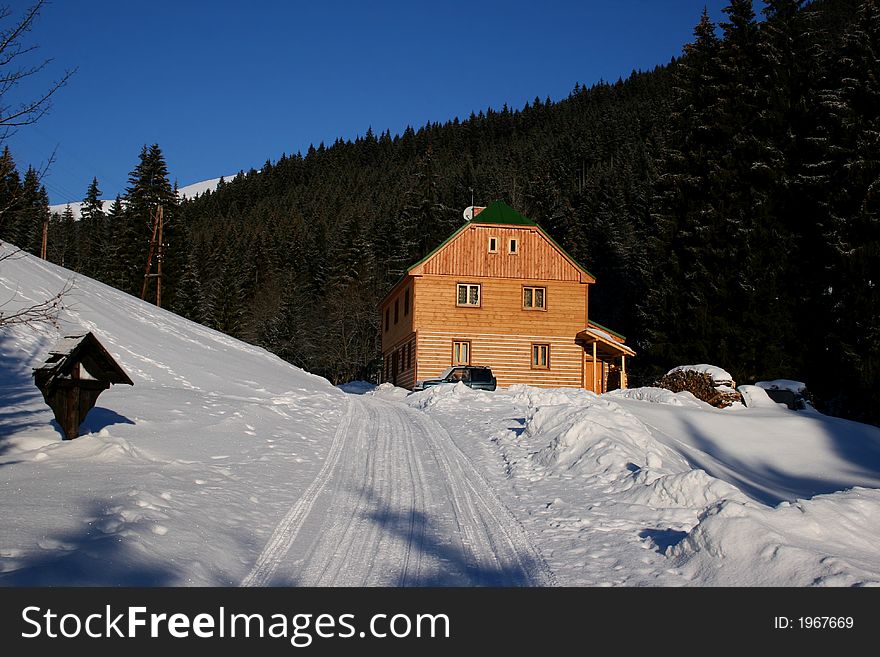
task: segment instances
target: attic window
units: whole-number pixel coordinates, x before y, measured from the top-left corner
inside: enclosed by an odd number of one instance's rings
[[[518,254],[518,240],[514,238],[510,238],[508,246],[508,254]]]
[[[497,237],[489,237],[488,242],[488,253],[498,253],[498,242]]]

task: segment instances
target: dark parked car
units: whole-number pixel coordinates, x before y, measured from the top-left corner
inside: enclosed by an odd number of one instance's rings
[[[437,379],[418,381],[414,387],[414,391],[424,390],[425,388],[448,383],[456,383],[461,382],[473,389],[494,391],[496,387],[496,379],[489,367],[477,366],[455,366],[446,369]]]

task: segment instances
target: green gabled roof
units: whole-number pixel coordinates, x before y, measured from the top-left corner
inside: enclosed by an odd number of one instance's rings
[[[536,222],[522,215],[502,201],[495,201],[488,206],[473,218],[471,223],[478,224],[505,224],[514,225],[537,226]]]
[[[594,276],[574,258],[542,228],[534,221],[522,215],[502,201],[495,201],[488,206],[471,221],[466,222],[441,243],[422,258],[408,267],[404,276],[415,267],[424,263],[454,239],[469,226],[473,224],[490,224],[517,225],[537,227],[548,240],[577,267],[595,280]],[[400,282],[399,280],[394,287]]]

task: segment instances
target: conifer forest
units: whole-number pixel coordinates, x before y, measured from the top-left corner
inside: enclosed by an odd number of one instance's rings
[[[306,153],[273,154],[259,170],[244,171],[195,199],[179,201],[160,145],[147,145],[137,155],[123,196],[104,200],[97,178],[84,192],[81,219],[69,211],[50,215],[47,195],[34,168],[21,170],[7,149],[0,157],[0,238],[33,253],[40,253],[43,222],[48,221],[47,259],[135,295],[141,294],[155,208],[164,210],[162,307],[259,346],[335,383],[376,376],[379,366],[379,301],[406,269],[461,225],[463,207],[502,200],[543,227],[598,279],[590,291],[590,317],[619,329],[638,354],[630,366],[630,385],[649,385],[675,364],[711,363],[729,370],[739,384],[778,377],[806,381],[820,411],[880,424],[880,0],[767,0],[760,8],[750,0],[731,0],[719,25],[697,15],[692,39],[676,60],[618,81],[574,86],[567,99],[536,99],[520,109],[504,106],[393,134],[366,129],[360,138],[310,147]]]

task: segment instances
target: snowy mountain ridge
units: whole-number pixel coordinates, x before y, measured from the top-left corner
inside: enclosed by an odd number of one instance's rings
[[[208,191],[214,191],[221,180],[228,181],[235,177],[236,173],[232,175],[197,182],[178,189],[178,197],[181,199],[187,198],[192,199]],[[73,201],[68,203],[51,205],[49,207],[50,213],[55,214],[62,214],[69,205],[73,213],[74,219],[78,220],[81,216],[82,207],[83,201]],[[104,211],[108,212],[113,202],[113,199],[102,199],[102,206]]]

